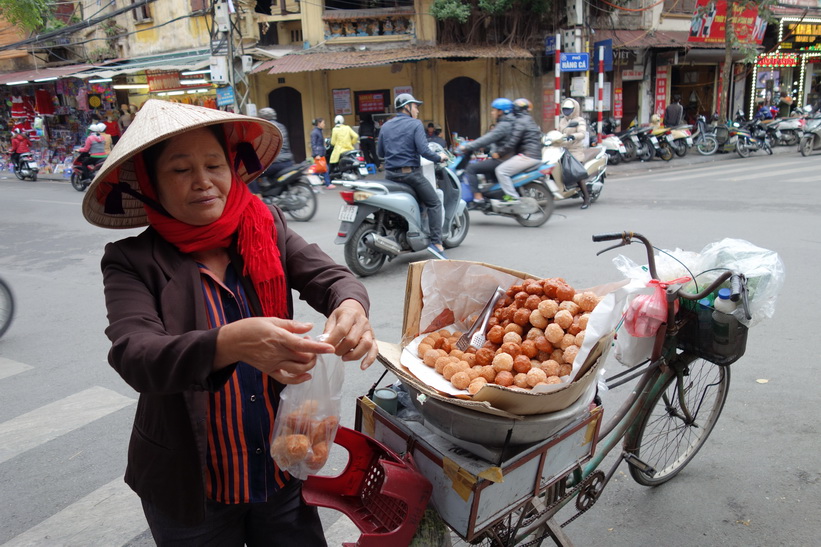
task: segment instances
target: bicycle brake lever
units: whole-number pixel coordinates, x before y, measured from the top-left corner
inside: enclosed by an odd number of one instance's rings
[[[604,253],[622,246],[625,246],[631,243],[628,241],[622,240],[622,242],[606,248],[601,250],[595,254],[598,256]]]

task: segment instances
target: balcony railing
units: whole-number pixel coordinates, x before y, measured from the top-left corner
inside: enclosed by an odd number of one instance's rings
[[[323,17],[326,41],[341,38],[372,37],[376,36],[385,37],[395,37],[399,38],[414,35],[414,12],[412,7],[405,8],[392,8],[326,11]]]

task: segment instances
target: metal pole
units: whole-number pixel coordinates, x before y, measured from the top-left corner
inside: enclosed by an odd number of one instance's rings
[[[603,113],[603,96],[604,74],[604,46],[599,46],[598,81],[598,126],[597,130],[598,136],[598,142],[602,143]]]
[[[554,122],[554,129],[558,129],[561,110],[560,104],[561,102],[561,34],[557,32],[556,37],[555,60],[555,82],[554,99],[555,103]]]

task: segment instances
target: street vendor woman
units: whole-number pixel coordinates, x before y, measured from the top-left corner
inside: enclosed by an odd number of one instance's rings
[[[375,360],[377,349],[368,316],[369,300],[365,289],[346,268],[334,263],[324,252],[289,229],[279,208],[268,209],[245,185],[268,166],[280,151],[281,135],[274,125],[264,120],[190,105],[149,100],[110,154],[84,198],[83,215],[93,225],[114,229],[148,226],[141,234],[108,244],[101,263],[109,325],[105,332],[111,341],[109,364],[140,394],[129,447],[125,481],[138,495],[157,545],[282,546],[326,546],[317,510],[301,501],[301,482],[278,468],[271,457],[269,445],[281,389],[307,380],[319,354],[336,354],[346,361],[360,361],[363,370]],[[326,317],[326,343],[305,337],[313,325],[293,319],[292,289]]]

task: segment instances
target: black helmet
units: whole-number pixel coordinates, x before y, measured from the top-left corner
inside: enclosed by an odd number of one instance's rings
[[[422,102],[414,98],[411,94],[407,93],[402,93],[396,97],[394,102],[395,110],[399,111],[406,107],[409,104],[415,103],[416,104],[423,104]]]

